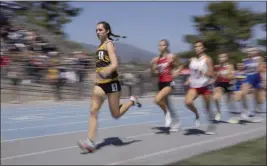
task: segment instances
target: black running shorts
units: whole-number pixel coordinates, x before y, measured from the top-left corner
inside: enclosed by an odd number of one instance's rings
[[[105,83],[96,83],[96,86],[98,86],[103,89],[103,90],[106,94],[111,93],[117,92],[121,91],[121,86],[119,81],[111,81],[113,82]]]
[[[171,81],[169,82],[159,82],[158,85],[159,92],[160,91],[164,88],[169,86],[173,88],[174,88],[175,83],[173,82],[175,81]]]
[[[226,93],[232,92],[232,89],[233,85],[228,82],[215,82],[215,87],[219,87],[223,88]]]

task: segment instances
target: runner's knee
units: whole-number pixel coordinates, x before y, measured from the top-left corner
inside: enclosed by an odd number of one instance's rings
[[[185,105],[189,106],[193,104],[193,100],[187,99],[185,101]]]
[[[160,99],[156,97],[155,99],[154,97],[154,103],[158,105],[160,105],[161,101]]]
[[[216,94],[212,96],[213,100],[218,101],[220,97],[218,96],[220,95]]]
[[[114,119],[118,119],[120,116],[120,114],[117,110],[116,112],[112,112],[111,114]]]
[[[96,118],[98,118],[97,114],[98,116],[97,112],[91,111],[90,113],[91,117],[98,119]]]
[[[114,119],[118,119],[120,116],[120,109],[122,106],[122,104],[118,106],[120,107],[116,109],[115,108],[111,108],[111,114]]]

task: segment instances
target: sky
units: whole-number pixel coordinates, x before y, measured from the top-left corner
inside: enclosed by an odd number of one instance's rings
[[[78,17],[74,17],[71,23],[65,25],[64,30],[69,36],[70,39],[75,41],[90,44],[97,45],[100,43],[95,34],[96,24],[100,21],[106,21],[110,23],[114,34],[125,35],[129,38],[120,40],[122,42],[131,44],[143,49],[156,53],[158,52],[158,42],[162,39],[168,39],[170,43],[171,52],[182,52],[190,49],[190,45],[184,41],[184,36],[187,34],[197,34],[194,24],[192,20],[193,16],[205,15],[206,11],[207,2],[152,2],[79,2],[75,2],[70,2],[72,6],[83,8],[83,12]],[[246,8],[256,12],[266,12],[266,2],[238,2],[238,6],[241,8]],[[253,30],[253,38],[266,38],[266,33],[259,27],[255,27]]]

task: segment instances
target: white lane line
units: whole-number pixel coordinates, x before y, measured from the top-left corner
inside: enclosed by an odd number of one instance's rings
[[[24,106],[26,107],[18,107],[22,105],[16,105],[8,103],[2,103],[2,109],[14,109],[21,110],[36,109],[40,109],[47,108],[47,105],[54,106],[53,108],[59,108],[63,106],[90,106],[90,98],[89,98],[84,101],[65,101],[58,103],[60,102],[49,101],[39,102],[29,103],[25,103]],[[144,97],[139,97],[139,101],[140,99],[141,103],[144,99],[145,103],[148,99],[150,101],[151,100],[153,96],[142,96]],[[129,100],[126,98],[121,98],[121,100],[125,101]],[[175,97],[173,100],[181,99],[179,97]],[[10,111],[5,111],[8,112]],[[41,105],[43,106],[40,106]]]
[[[25,112],[26,113],[19,114],[15,115],[17,114],[9,115],[2,115],[1,119],[10,118],[12,118],[20,116],[41,116],[50,115],[65,114],[74,114],[72,113],[76,114],[75,113],[77,114],[85,112],[89,112],[89,110],[67,110],[63,111],[57,112],[52,112],[50,113],[46,111],[42,113],[31,113],[29,114]]]
[[[68,107],[66,108],[62,107],[54,108],[49,108],[42,107],[46,109],[42,110],[38,110],[20,111],[5,111],[5,108],[2,108],[2,112],[1,119],[2,120],[5,118],[13,118],[21,115],[25,116],[25,115],[29,116],[46,115],[54,115],[61,114],[76,113],[85,112],[89,112],[89,104],[88,107],[80,106],[78,103],[76,107],[76,105],[73,106],[73,108]],[[150,104],[143,106],[143,110],[144,108],[153,109],[160,109],[156,105]],[[109,110],[109,107],[107,106],[103,106],[103,110]],[[181,108],[179,107],[175,107],[176,110],[180,110]],[[67,109],[74,109],[74,108],[78,110],[72,110],[68,111]],[[221,109],[227,109],[222,106]],[[200,111],[203,116],[203,113],[201,109]],[[28,110],[30,108],[25,108],[25,110]],[[182,108],[182,109],[186,109],[186,107]],[[10,114],[5,114],[8,112]],[[62,106],[64,106],[63,104]],[[80,107],[77,107],[78,106]]]
[[[14,156],[9,157],[1,158],[1,161],[8,160],[12,159],[17,158],[25,157],[34,155],[43,154],[51,152],[64,150],[68,149],[77,148],[77,146],[70,146],[62,148],[48,150],[44,151],[37,152],[20,155]]]
[[[52,127],[59,126],[70,125],[75,124],[88,123],[88,120],[84,121],[74,122],[60,123],[48,125],[35,126],[27,127],[18,128],[8,129],[1,130],[1,132],[15,131],[20,130],[32,129],[41,128]],[[123,117],[123,119],[127,119],[140,117],[151,116],[150,114],[146,114],[146,115],[128,116]],[[100,122],[102,121],[113,120],[112,118],[104,118],[99,120]]]
[[[20,130],[32,129],[41,128],[52,127],[57,126],[61,126],[75,124],[88,123],[88,120],[84,121],[74,122],[60,123],[48,125],[35,126],[29,127],[16,128],[6,129],[2,129],[1,132],[15,131]],[[143,117],[151,115],[152,114],[142,114],[144,115],[134,116],[128,116],[122,117],[125,119],[126,117],[126,119],[130,118]],[[100,119],[100,121],[112,120],[112,118],[103,118],[105,119]],[[193,117],[194,117],[192,114],[191,116],[181,117],[180,119],[188,118]],[[187,112],[185,111],[177,111],[180,112]],[[158,115],[159,114],[153,113],[154,115]],[[223,109],[220,111],[225,112]],[[203,114],[203,116],[207,116],[205,115]],[[148,111],[150,110],[145,110]]]
[[[5,108],[1,108],[2,117],[3,116],[9,116],[15,114],[21,114],[19,113],[25,114],[25,113],[29,114],[40,113],[55,112],[55,111],[62,112],[66,110],[67,109],[74,109],[78,111],[85,111],[83,110],[89,111],[90,107],[88,104],[88,107],[80,106],[79,105],[77,106],[62,107],[63,105],[60,107],[56,108],[44,107],[43,109],[39,110],[39,109],[25,108],[25,110],[23,111],[16,111],[18,110],[13,111],[9,110],[5,110]],[[149,104],[144,106],[141,108],[146,108],[157,107],[156,105]],[[107,106],[103,106],[102,110],[109,110],[109,107]]]
[[[138,156],[130,159],[124,160],[119,161],[108,164],[106,165],[113,165],[126,164],[124,163],[135,161],[149,158],[168,153],[186,149],[197,146],[200,146],[205,144],[223,140],[228,139],[239,136],[251,134],[251,133],[263,130],[267,131],[265,130],[267,129],[262,127],[260,128],[259,128],[247,131],[241,132],[240,132],[233,134],[225,136],[219,136],[212,139],[210,139],[203,141],[193,143],[186,145],[181,146],[173,148],[160,151],[143,155],[142,156]]]
[[[2,108],[3,112],[1,112],[5,115],[11,114],[22,113],[26,112],[27,113],[36,112],[40,112],[57,111],[64,111],[66,108],[71,109],[78,109],[76,108],[83,109],[81,108],[85,109],[89,109],[90,108],[89,104],[87,105],[62,105],[57,107],[53,107],[49,106],[49,104],[45,107],[35,107],[37,108],[29,107],[21,105],[21,107],[17,108]],[[104,107],[107,108],[109,107]]]
[[[40,136],[28,137],[16,139],[7,140],[1,141],[1,143],[10,142],[21,140],[33,139],[38,138],[48,137],[53,136],[64,135],[76,133],[88,131],[86,130],[80,130],[78,131],[64,132],[55,134],[51,134]],[[107,127],[99,128],[100,130],[103,129],[116,128],[128,126],[132,126],[142,124],[148,124],[156,122],[161,122],[164,120],[154,120],[156,121],[152,121],[137,123],[136,124],[124,125],[115,126]],[[186,117],[179,118],[182,119],[191,118],[195,116],[188,116]],[[87,123],[89,122],[87,121],[86,121]],[[138,117],[140,117],[139,115]]]
[[[88,130],[77,130],[79,131],[64,132],[53,134],[49,134],[41,136],[26,137],[24,138],[13,139],[1,141],[1,143],[14,142],[12,141],[24,140],[31,139],[40,138],[54,136],[61,135],[65,135],[70,134],[84,132]],[[117,126],[107,127],[108,128],[114,128],[127,126],[129,125],[121,125]],[[163,120],[156,120],[158,121],[154,121],[156,122],[160,122]],[[144,123],[136,123],[139,124],[146,124],[146,122]],[[99,128],[102,129],[106,129],[105,127],[103,128]],[[226,113],[228,111],[227,109]],[[193,117],[192,115],[191,117]],[[129,126],[131,126],[130,124]]]
[[[14,113],[16,114],[6,115],[2,114],[1,116],[1,120],[5,119],[6,118],[13,118],[19,116],[26,116],[24,115],[31,116],[38,116],[43,115],[41,116],[48,115],[52,115],[63,114],[78,113],[85,112],[89,112],[89,109],[82,109],[72,110],[68,110],[69,108],[66,109],[58,111],[51,112],[47,111],[38,111],[34,112],[34,111],[30,113],[24,112],[20,112],[23,114],[18,114]],[[156,109],[161,109],[155,106],[150,106],[148,107],[142,107],[143,110],[149,109],[147,110]],[[110,113],[109,108],[103,108],[100,112],[100,114],[103,113],[107,114]],[[135,108],[130,108],[134,111],[136,110],[140,110],[141,109]]]
[[[7,160],[11,159],[24,157],[36,155],[43,154],[51,152],[66,150],[67,149],[78,148],[78,146],[69,146],[65,147],[53,149],[42,151],[30,153],[19,155],[7,157],[1,158],[2,162],[3,160]],[[156,133],[146,133],[148,132],[136,135],[128,136],[127,136],[123,138],[129,139],[141,137],[153,135]],[[147,124],[156,122],[158,121],[149,121],[151,122],[143,123],[141,124]],[[194,127],[195,126],[189,126],[191,127],[187,127],[183,128],[183,130],[186,129]],[[97,141],[96,144],[101,143],[100,141]],[[206,124],[202,125],[199,126],[206,126]],[[140,125],[141,123],[138,124],[135,125]],[[132,126],[134,125],[129,125]],[[123,125],[122,127],[124,127]]]
[[[20,120],[20,118],[27,117],[35,117],[33,116],[28,116],[28,115],[12,118],[8,118],[11,119],[7,122],[1,122],[1,124],[8,124],[13,123],[11,124],[17,123],[32,122],[49,120],[64,119],[69,118],[86,117],[84,116],[89,117],[89,113],[87,111],[87,114],[79,115],[73,115],[75,116],[68,115],[56,117],[49,118],[51,117],[45,117],[33,119],[34,118],[28,119],[24,119]],[[135,115],[139,114],[138,115],[144,114],[148,115],[146,114],[159,114],[159,112],[148,110],[138,111],[133,110],[135,111],[128,113],[126,114],[131,115]],[[112,114],[109,112],[102,112],[104,113],[100,113],[99,116]],[[16,120],[17,119],[19,120]],[[10,121],[11,120],[13,121]]]
[[[50,116],[54,115],[63,114],[63,115],[76,113],[77,114],[83,113],[87,113],[87,115],[79,115],[76,117],[80,117],[87,116],[89,115],[88,110],[83,110],[81,111],[66,111],[62,112],[46,113],[42,113],[28,114],[24,113],[23,115],[11,116],[1,116],[1,124],[5,124],[22,122],[39,121],[43,120],[56,119],[62,119],[70,117],[75,117],[77,116],[71,116],[71,115],[59,117],[51,117],[53,118],[45,117],[40,118],[32,119],[34,118],[26,119],[26,117],[40,116],[44,116],[46,115]],[[147,109],[135,109],[131,110],[130,114],[135,114],[135,112],[139,112],[142,111],[142,112],[149,111],[154,111],[155,109],[159,109],[158,107],[154,106],[150,108],[148,106]],[[186,112],[190,110],[185,109],[181,110],[181,108],[176,108],[177,112]],[[110,114],[109,110],[108,112],[100,112],[99,115],[108,115]],[[21,119],[23,119],[23,121],[14,121],[16,118]],[[224,112],[228,111],[227,109],[221,108],[222,112]],[[4,121],[6,118],[9,119],[7,122]],[[201,111],[200,111],[203,116],[204,116],[203,112]],[[155,111],[155,113],[158,113],[158,111]],[[159,112],[161,112],[160,110]],[[10,121],[11,119],[12,121]]]
[[[2,115],[1,117],[2,121],[4,118],[11,118],[16,117],[22,115],[32,116],[41,115],[50,115],[65,114],[74,113],[89,112],[89,109],[85,109],[71,110],[69,111],[65,109],[65,111],[61,111],[51,112],[44,111],[40,113],[39,111],[33,112],[28,114],[27,112],[22,112],[22,114],[17,114],[19,115],[14,114],[10,115]],[[149,107],[142,107],[142,110],[148,110],[157,109],[161,109],[155,106],[151,106]],[[110,113],[109,108],[103,108],[100,112],[100,114],[103,113]],[[132,111],[136,111],[141,109],[140,108],[131,108]]]
[[[243,132],[239,132],[231,135],[215,137],[215,138],[199,142],[194,143],[187,145],[181,146],[174,148],[168,149],[161,151],[144,155],[125,160],[114,162],[107,165],[116,165],[131,161],[134,161],[143,159],[159,155],[166,153],[174,152],[175,151],[190,148],[196,146],[202,145],[213,142],[227,139],[238,136],[243,135],[251,134],[251,133],[262,130],[266,130],[266,128],[261,128],[263,127],[259,128]],[[2,162],[4,160],[8,160],[16,158],[20,158],[30,156],[38,155],[52,152],[65,150],[74,148],[78,148],[77,145],[75,146],[70,146],[59,148],[42,151],[30,153],[19,155],[1,158]],[[145,133],[141,134],[130,136],[124,137],[127,139],[128,139],[147,136],[153,135],[156,133]],[[194,127],[192,126],[184,128],[184,129]],[[101,142],[99,141],[95,142],[97,143],[97,144]],[[200,125],[203,126],[205,125]]]
[[[87,130],[79,130],[79,131],[63,132],[64,133],[51,134],[39,136],[29,137],[22,138],[16,139],[6,140],[0,142],[2,143],[10,143],[16,141],[24,140],[33,139],[48,137],[61,135],[65,135],[77,133],[89,131]],[[156,120],[154,121],[150,121],[138,123],[124,125],[120,125],[108,127],[99,128],[99,130],[111,129],[116,128],[124,127],[133,126],[147,124],[160,122],[163,120]]]
[[[30,109],[41,109],[45,108],[45,109],[49,108],[51,109],[55,109],[59,108],[63,106],[68,106],[72,107],[73,105],[73,107],[82,106],[81,104],[71,104],[67,105],[63,104],[59,105],[52,105],[52,108],[50,103],[46,103],[48,104],[44,106],[38,106],[34,107],[21,104],[25,107],[18,107],[22,105],[18,105],[14,106],[16,105],[8,106],[2,106],[2,110],[3,108],[4,112],[8,112],[11,109],[17,109],[14,112],[19,112]],[[85,104],[89,106],[89,103]],[[50,107],[46,107],[49,105],[50,105]],[[11,111],[9,112],[12,112],[14,111]]]

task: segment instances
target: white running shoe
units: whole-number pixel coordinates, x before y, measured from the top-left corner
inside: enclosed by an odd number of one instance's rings
[[[230,118],[230,120],[229,118],[227,122],[231,124],[238,124],[239,123],[239,119]]]
[[[142,105],[139,101],[136,96],[132,96],[131,95],[130,100],[134,102],[134,105],[137,105],[137,107],[142,107]]]
[[[176,132],[180,130],[181,128],[180,123],[178,122],[176,122],[172,124],[169,131],[174,132]]]
[[[215,118],[216,121],[220,121],[221,119],[222,114],[217,112]]]
[[[85,139],[87,140],[81,141],[82,140],[78,141],[78,146],[79,146],[81,150],[89,152],[94,152],[96,150],[96,146],[95,146],[94,142],[93,142],[89,139]]]
[[[254,112],[257,113],[261,113],[262,112],[260,108],[256,108]]]
[[[170,127],[172,121],[169,111],[167,111],[167,113],[165,115],[165,127]]]
[[[197,128],[200,126],[200,122],[199,119],[195,119],[195,124]]]
[[[249,120],[249,117],[247,113],[245,112],[244,111],[241,115],[241,119],[244,120]]]

